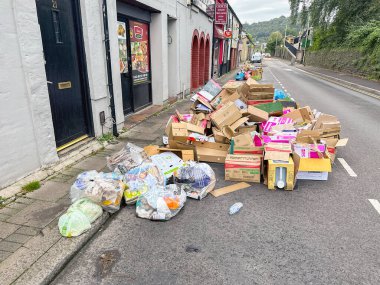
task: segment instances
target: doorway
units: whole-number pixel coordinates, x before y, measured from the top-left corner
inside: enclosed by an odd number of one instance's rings
[[[72,1],[42,0],[36,0],[37,14],[41,32],[45,63],[45,67],[56,143],[58,149],[71,142],[79,140],[92,134],[92,129],[90,116],[91,112],[90,108],[89,99],[87,72],[84,57],[83,40],[81,28],[80,10],[78,0]]]
[[[121,80],[124,115],[138,111],[152,104],[151,75],[150,48],[150,31],[149,22],[133,19],[121,14],[118,14],[118,28],[117,26],[119,53],[119,60]]]

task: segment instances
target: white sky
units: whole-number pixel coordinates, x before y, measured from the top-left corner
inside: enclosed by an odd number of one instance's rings
[[[248,22],[249,23],[264,21],[274,18],[282,16],[290,16],[290,11],[289,4],[288,0],[229,0],[229,3],[232,7],[242,23]]]

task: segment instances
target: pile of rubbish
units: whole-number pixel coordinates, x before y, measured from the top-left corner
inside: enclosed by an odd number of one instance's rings
[[[240,71],[236,74],[235,79],[236,81],[240,81],[247,80],[250,78],[254,79],[254,80],[258,81],[262,79],[263,70],[264,69],[260,66],[251,65],[251,64],[247,62],[242,67]]]
[[[250,187],[250,183],[263,183],[270,189],[293,190],[298,180],[328,180],[338,147],[346,146],[348,139],[340,139],[341,125],[337,117],[313,110],[308,106],[301,107],[282,90],[276,90],[272,84],[260,84],[250,76],[246,81],[229,81],[222,87],[212,79],[190,99],[194,101],[188,113],[182,114],[177,111],[168,119],[163,140],[165,147],[150,145],[142,148],[128,142],[122,150],[107,158],[108,174],[93,170],[80,173],[71,188],[70,194],[73,204],[59,220],[59,230],[62,235],[68,237],[77,236],[91,228],[91,223],[102,215],[103,210],[112,213],[119,211],[123,198],[127,205],[136,205],[136,216],[146,219],[166,221],[177,215],[185,204],[187,198],[201,200],[209,193],[216,197],[241,189]],[[240,182],[214,191],[216,180],[214,171],[206,162],[224,164],[225,180]],[[242,208],[242,202],[231,206],[230,215],[235,214]]]
[[[219,163],[224,163],[225,171],[225,180],[260,183],[264,183],[270,189],[293,190],[297,180],[327,180],[336,155],[337,148],[346,145],[348,139],[340,139],[341,125],[337,117],[314,110],[307,106],[300,106],[282,90],[276,90],[272,84],[260,84],[250,76],[245,82],[239,81],[229,81],[222,87],[212,80],[207,83],[204,88],[192,97],[193,104],[188,114],[180,114],[178,111],[170,117],[166,127],[166,135],[163,139],[168,149],[178,153],[186,151],[193,155],[196,161]]]
[[[107,159],[107,165],[111,172],[105,173],[93,170],[84,172],[78,175],[70,190],[70,197],[73,204],[69,208],[65,214],[60,217],[58,224],[61,235],[67,237],[77,236],[90,229],[93,222],[102,215],[103,210],[113,214],[119,210],[123,199],[127,205],[136,204],[136,216],[152,220],[168,220],[175,216],[183,207],[188,197],[199,200],[203,199],[208,193],[214,189],[216,182],[215,173],[207,163],[194,162],[194,157],[186,156],[186,150],[182,156],[186,158],[186,162],[173,152],[167,149],[152,145],[148,146],[143,149],[131,143],[127,143],[124,148]]]

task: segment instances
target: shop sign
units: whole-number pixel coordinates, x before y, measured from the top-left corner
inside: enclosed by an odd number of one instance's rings
[[[215,24],[221,24],[223,25],[227,24],[228,5],[229,4],[222,3],[218,3],[216,4],[215,5]]]
[[[225,30],[224,33],[225,38],[232,38],[232,31],[228,29],[229,30]]]
[[[148,34],[149,28],[148,24],[142,23],[135,21],[129,21],[130,29],[131,54],[132,66],[132,73],[133,81],[134,85],[142,83],[149,81],[150,77],[149,54],[149,38]]]

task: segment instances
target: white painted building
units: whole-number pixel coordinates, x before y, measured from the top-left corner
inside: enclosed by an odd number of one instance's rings
[[[201,5],[185,0],[143,0],[139,1],[125,0],[121,1],[111,0],[2,0],[0,4],[0,128],[2,136],[0,143],[0,189],[38,169],[58,161],[60,149],[87,137],[96,137],[112,130],[112,121],[116,122],[115,131],[122,130],[126,113],[135,112],[152,104],[163,104],[169,99],[190,91],[192,77],[191,70],[198,70],[193,65],[201,66],[202,75],[197,77],[199,86],[210,77],[210,66],[202,62],[211,62],[211,45],[213,24]],[[194,45],[194,35],[198,35],[200,53],[196,58],[192,52]],[[107,5],[107,13],[102,13]],[[111,109],[114,104],[114,115]]]

